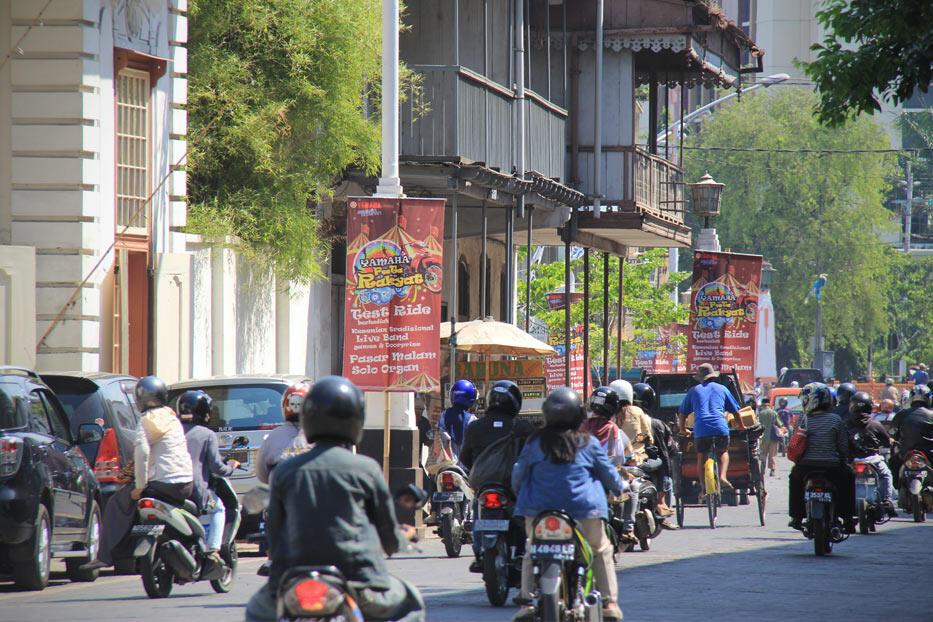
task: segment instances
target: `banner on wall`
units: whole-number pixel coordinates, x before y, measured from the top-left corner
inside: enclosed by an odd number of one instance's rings
[[[633,359],[633,367],[644,369],[648,373],[686,373],[686,343],[678,343],[675,337],[679,335],[687,336],[688,325],[675,323],[658,329],[650,334],[637,337],[636,342],[639,348]]]
[[[557,354],[546,357],[544,365],[548,393],[557,387],[566,385],[566,357],[570,356],[570,387],[582,394],[583,390],[583,383],[588,361],[583,350],[583,326],[579,325],[571,328],[570,345],[566,343],[564,330],[554,330],[549,333],[547,343],[557,350]]]
[[[762,256],[706,251],[695,251],[687,357],[687,371],[694,372],[701,363],[711,363],[716,370],[735,370],[744,390],[749,390],[753,384],[759,313],[758,301],[762,261]]]
[[[348,202],[344,355],[343,373],[363,390],[428,392],[440,390],[439,337],[443,258],[444,199],[349,197]]]

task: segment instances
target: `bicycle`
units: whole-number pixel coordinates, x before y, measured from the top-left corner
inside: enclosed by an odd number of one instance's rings
[[[718,508],[721,503],[721,485],[719,477],[719,464],[715,448],[712,448],[704,464],[704,486],[710,526],[714,530],[716,526],[716,521],[718,514]]]

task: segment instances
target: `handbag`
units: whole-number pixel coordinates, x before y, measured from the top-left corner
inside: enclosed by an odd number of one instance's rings
[[[807,445],[807,440],[806,415],[794,431],[788,444],[787,451],[787,456],[792,462],[797,463],[805,453]]]
[[[771,426],[770,435],[771,441],[780,441],[783,437],[783,428],[779,424],[775,423]]]

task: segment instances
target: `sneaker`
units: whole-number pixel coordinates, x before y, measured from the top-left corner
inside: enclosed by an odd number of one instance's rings
[[[481,565],[480,560],[474,559],[471,563],[469,567],[469,572],[474,573],[482,573],[483,569]]]
[[[803,531],[803,524],[801,519],[792,519],[788,524],[788,526],[794,529],[799,531]]]
[[[887,516],[891,518],[895,518],[898,516],[898,512],[891,501],[886,501],[884,505],[885,512]]]
[[[603,618],[606,620],[623,620],[623,613],[615,601],[608,600],[603,603]]]
[[[535,618],[536,612],[535,607],[531,606],[524,606],[513,616],[512,621],[515,622],[522,622],[526,621],[533,622]]]

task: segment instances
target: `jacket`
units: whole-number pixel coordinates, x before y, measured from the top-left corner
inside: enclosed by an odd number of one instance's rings
[[[648,438],[644,444],[652,444],[653,442],[651,427],[651,419],[639,406],[633,405],[623,407],[624,419],[619,426],[626,435],[633,442],[637,442],[635,437],[639,434],[645,434]]]
[[[848,424],[849,443],[850,455],[854,458],[865,458],[877,454],[880,447],[891,447],[890,437],[882,425],[872,417],[871,413],[859,413],[850,417]]]
[[[462,407],[455,405],[443,411],[438,419],[437,428],[449,436],[451,440],[451,448],[454,454],[458,456],[462,455],[462,447],[465,441],[466,431],[471,423],[476,420],[475,415]]]
[[[269,483],[272,470],[279,462],[287,458],[307,451],[309,446],[298,422],[287,421],[283,424],[273,429],[263,441],[257,454],[256,477],[262,483]]]
[[[795,431],[804,421],[807,429],[807,441],[805,451],[798,464],[820,466],[839,466],[848,461],[848,439],[845,425],[837,413],[831,412],[815,412],[800,416],[795,426]]]
[[[672,472],[672,456],[679,455],[679,448],[669,426],[660,419],[652,417],[652,435],[654,440],[654,444],[658,449],[662,463],[667,470],[668,475]]]
[[[494,410],[490,410],[484,417],[472,421],[467,427],[463,444],[459,455],[460,461],[467,470],[471,469],[476,458],[487,446],[511,432],[519,438],[527,437],[534,429],[532,425],[523,419]]]
[[[269,589],[275,591],[285,569],[299,565],[333,565],[339,568],[352,586],[385,590],[390,584],[384,554],[390,555],[400,550],[406,542],[397,525],[393,500],[380,467],[372,458],[354,453],[340,445],[319,440],[306,452],[287,459],[277,465],[272,476],[266,528],[272,561],[269,578]]]
[[[921,450],[929,453],[933,447],[933,441],[925,440],[933,437],[933,412],[923,407],[912,407],[897,413],[893,420],[893,426],[895,430],[895,437],[899,442],[899,454],[903,456],[913,449]]]
[[[608,518],[608,506],[606,490],[618,495],[628,488],[610,462],[605,451],[594,436],[585,436],[585,444],[579,448],[573,462],[568,464],[554,464],[543,452],[539,438],[532,438],[527,442],[512,471],[512,487],[517,493],[515,515],[534,517],[543,510],[563,510],[575,519]]]
[[[134,461],[135,488],[140,489],[145,488],[150,481],[160,481],[168,483],[180,483],[191,482],[193,478],[192,463],[181,423],[171,408],[165,406],[147,410],[140,419],[135,430]]]
[[[763,429],[763,433],[760,439],[761,446],[768,447],[773,443],[777,443],[777,440],[772,439],[771,434],[772,427],[784,427],[784,424],[777,412],[770,408],[762,408],[757,414],[759,422]]]
[[[225,477],[232,474],[235,466],[225,464],[220,454],[215,433],[205,426],[189,423],[183,425],[187,447],[192,462],[193,476],[193,491],[190,498],[197,504],[202,513],[212,504],[212,496],[210,492],[210,479],[212,475]]]

